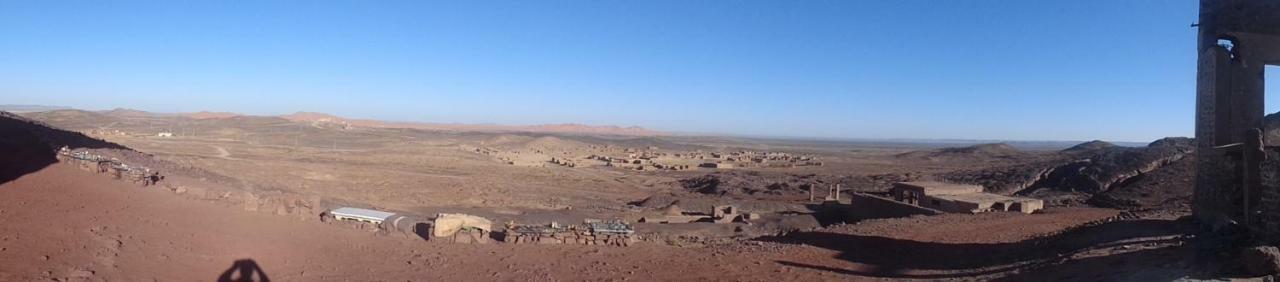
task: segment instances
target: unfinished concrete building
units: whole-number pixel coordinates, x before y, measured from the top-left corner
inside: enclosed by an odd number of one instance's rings
[[[1280,65],[1280,1],[1212,0],[1201,0],[1197,39],[1198,61],[1196,107],[1197,173],[1193,205],[1193,212],[1201,220],[1214,225],[1235,222],[1251,230],[1267,235],[1280,234],[1280,170],[1280,150],[1270,146],[1264,136],[1264,77],[1265,65]],[[1280,140],[1268,140],[1273,144],[1280,144]]]
[[[1015,211],[1025,213],[1032,213],[1043,208],[1044,204],[1042,200],[1037,199],[1005,196],[983,192],[983,186],[944,183],[936,182],[900,182],[894,184],[891,192],[895,200],[905,203],[951,213],[976,213],[996,211]]]

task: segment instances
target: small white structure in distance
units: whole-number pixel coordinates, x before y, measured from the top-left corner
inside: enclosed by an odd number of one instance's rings
[[[388,218],[396,214],[393,213],[385,212],[373,210],[347,207],[341,207],[328,212],[336,219],[339,220],[349,220],[367,222],[375,224],[380,224]]]
[[[159,137],[172,137],[175,135],[171,132],[160,132],[156,135]]]

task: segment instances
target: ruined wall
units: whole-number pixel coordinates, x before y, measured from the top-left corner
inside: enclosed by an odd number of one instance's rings
[[[931,215],[942,214],[943,212],[937,210],[921,207],[900,202],[891,199],[863,193],[851,193],[851,202],[848,206],[848,219],[845,220],[852,222],[869,219],[888,218],[905,217],[917,215]]]
[[[1274,230],[1279,218],[1255,215],[1262,209],[1271,209],[1274,204],[1268,198],[1280,180],[1274,177],[1275,171],[1267,171],[1260,162],[1257,139],[1252,132],[1263,128],[1265,86],[1263,73],[1267,64],[1280,64],[1280,1],[1226,0],[1201,0],[1199,20],[1196,103],[1197,177],[1192,209],[1199,220],[1215,225],[1230,222],[1238,222],[1255,229]]]
[[[988,202],[984,203],[980,203],[960,201],[930,196],[926,196],[920,201],[920,205],[925,207],[953,213],[972,213],[977,211],[990,209],[992,203]]]
[[[1266,158],[1262,163],[1262,185],[1258,211],[1258,221],[1257,228],[1264,232],[1262,238],[1273,238],[1271,243],[1280,243],[1280,236],[1280,216],[1280,149],[1270,148],[1265,152]]]

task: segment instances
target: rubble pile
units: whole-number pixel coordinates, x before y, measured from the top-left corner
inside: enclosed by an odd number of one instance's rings
[[[83,150],[72,150],[64,146],[59,149],[56,155],[59,161],[75,164],[83,170],[111,175],[116,179],[121,179],[146,186],[152,185],[164,178],[158,172],[146,167],[126,164],[118,159],[105,157],[101,155],[93,154]]]
[[[632,226],[621,221],[609,221],[587,220],[581,225],[562,226],[554,222],[546,225],[520,225],[513,222],[508,223],[503,242],[515,244],[572,244],[618,246],[629,246],[637,240],[633,238],[634,230]]]

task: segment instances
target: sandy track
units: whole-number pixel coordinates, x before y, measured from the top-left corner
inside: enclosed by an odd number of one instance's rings
[[[224,148],[217,146],[211,146],[214,148],[218,151],[217,157],[227,159],[229,159],[230,153]]]
[[[233,158],[231,158],[231,153],[226,149],[222,147],[218,146],[210,145],[212,147],[216,150],[217,150],[217,154],[215,157],[224,159],[229,160],[237,160],[239,159]]]

